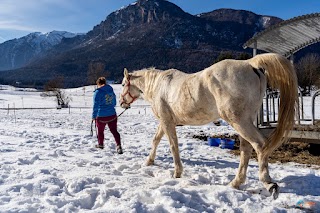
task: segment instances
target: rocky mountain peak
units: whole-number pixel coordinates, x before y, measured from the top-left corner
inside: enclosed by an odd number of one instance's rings
[[[101,22],[101,23],[93,28],[94,29],[87,34],[94,37],[98,36],[101,38],[110,37],[114,36],[119,33],[126,29],[130,28],[132,26],[136,26],[148,24],[153,24],[167,21],[173,19],[179,20],[187,17],[189,18],[193,16],[185,12],[178,6],[168,1],[164,0],[139,0],[133,3],[114,12],[107,16],[106,20]]]
[[[147,23],[162,21],[164,21],[169,18],[182,18],[186,16],[186,13],[179,7],[172,3],[165,0],[139,0],[136,5],[137,5],[139,14],[142,22]]]
[[[282,21],[282,19],[276,17],[270,16],[264,16],[256,14],[250,11],[243,10],[227,9],[218,9],[211,12],[200,14],[199,17],[204,18],[208,20],[219,22],[233,22],[238,23],[244,25],[251,25],[251,26],[255,25],[260,28],[258,29],[260,30],[264,29],[274,24],[278,23]]]

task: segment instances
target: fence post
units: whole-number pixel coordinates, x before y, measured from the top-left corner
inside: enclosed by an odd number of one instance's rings
[[[13,111],[14,109],[14,113],[15,125],[16,123],[16,119],[15,108],[15,104],[14,102]]]
[[[266,94],[266,121],[267,125],[270,125],[269,114],[269,99],[270,95],[268,94]]]

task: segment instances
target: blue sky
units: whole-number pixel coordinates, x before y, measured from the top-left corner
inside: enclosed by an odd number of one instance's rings
[[[77,33],[85,33],[89,31],[96,25],[105,19],[107,15],[116,10],[135,2],[135,0],[1,0],[0,15],[0,43],[12,39],[21,37],[33,32],[49,32],[55,30],[67,31]],[[224,8],[241,9],[250,11],[262,15],[269,15],[279,17],[283,19],[288,19],[297,16],[311,13],[320,12],[320,0],[228,0],[169,0],[187,12],[193,14],[198,14],[204,12],[208,12],[217,9]]]

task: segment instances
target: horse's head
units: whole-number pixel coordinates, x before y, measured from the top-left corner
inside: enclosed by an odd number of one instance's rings
[[[125,67],[124,72],[124,77],[122,81],[122,87],[123,87],[120,99],[120,106],[123,108],[130,108],[131,103],[132,103],[140,97],[141,91],[134,83],[132,80],[132,75],[128,73],[128,71]]]

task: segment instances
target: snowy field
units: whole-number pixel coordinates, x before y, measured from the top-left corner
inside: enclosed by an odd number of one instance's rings
[[[320,171],[318,167],[309,167],[293,163],[284,164],[278,163],[269,165],[271,177],[280,185],[281,191],[278,200],[273,200],[263,187],[258,178],[258,169],[256,160],[250,160],[246,182],[239,191],[227,186],[236,174],[239,158],[230,154],[228,150],[208,146],[206,142],[192,138],[192,135],[202,132],[209,133],[233,133],[233,129],[225,123],[218,127],[214,125],[177,127],[180,152],[184,168],[182,178],[177,179],[173,178],[173,161],[167,141],[164,137],[159,146],[154,166],[145,166],[145,161],[151,148],[151,143],[158,122],[154,117],[150,107],[143,100],[139,100],[119,118],[118,126],[123,143],[124,155],[118,155],[115,151],[115,143],[110,132],[106,130],[105,150],[98,150],[93,147],[97,142],[95,135],[90,137],[91,113],[93,87],[69,89],[65,92],[72,97],[71,109],[54,109],[56,105],[54,98],[42,98],[39,92],[31,90],[18,90],[12,87],[0,86],[0,108],[34,108],[21,110],[0,110],[0,212],[80,212],[167,213],[226,212],[231,213],[250,212],[305,212],[294,207],[299,200],[312,201],[318,206],[313,212],[320,212]],[[118,98],[121,90],[121,85],[112,85]],[[124,110],[116,107],[118,114]],[[34,109],[36,108],[53,108],[51,109]]]

